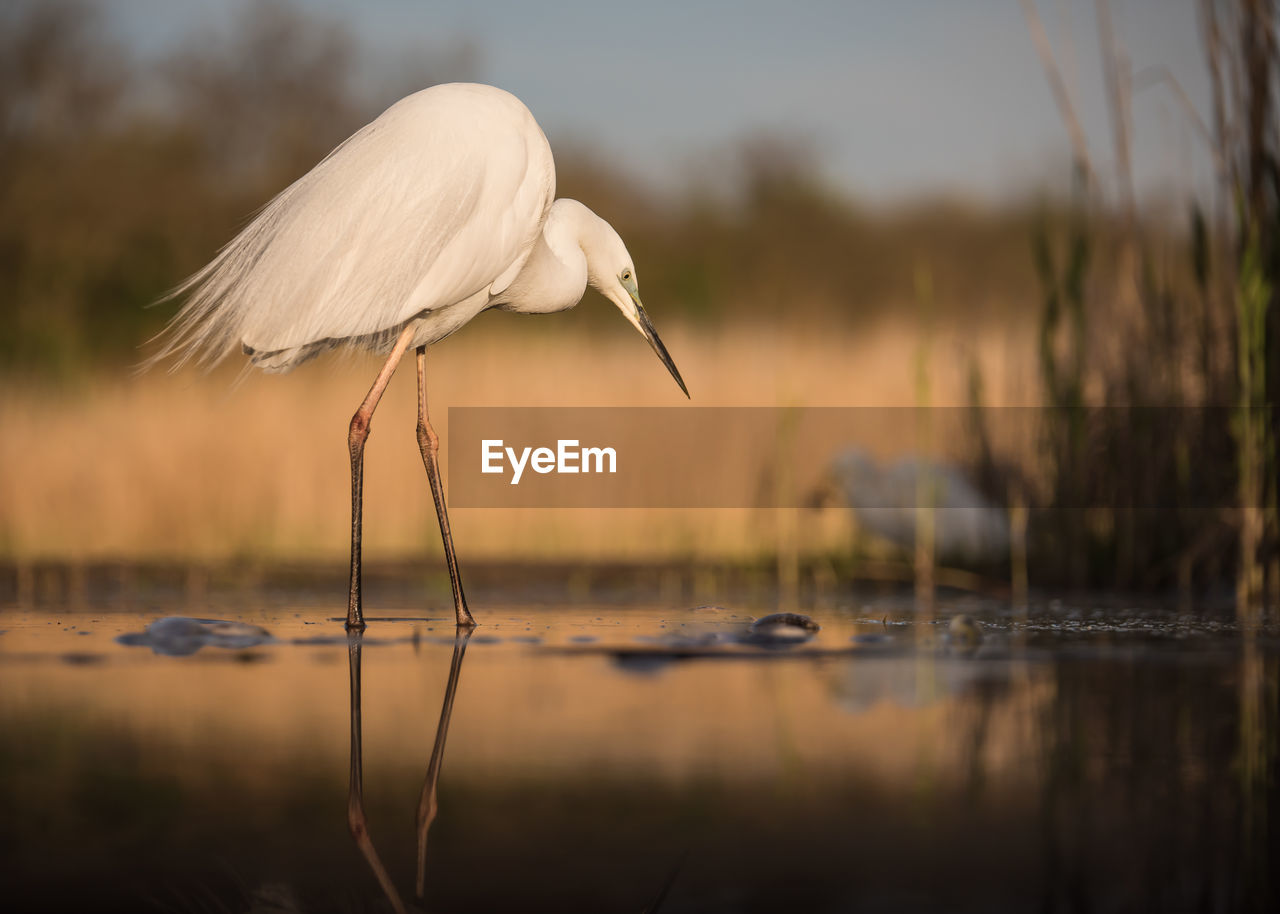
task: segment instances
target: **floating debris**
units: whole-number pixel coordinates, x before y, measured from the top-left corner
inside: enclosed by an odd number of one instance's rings
[[[193,654],[205,646],[242,650],[275,641],[264,628],[240,622],[182,617],[164,617],[150,624],[143,633],[125,633],[116,639],[121,645],[150,647],[156,654],[171,656],[185,656]]]
[[[963,647],[975,647],[983,641],[982,627],[976,620],[966,614],[959,614],[952,617],[948,625],[947,635],[950,643],[954,646]]]
[[[820,625],[809,617],[801,614],[784,612],[767,615],[753,622],[741,638],[741,643],[772,647],[784,647],[809,641],[820,629]]]

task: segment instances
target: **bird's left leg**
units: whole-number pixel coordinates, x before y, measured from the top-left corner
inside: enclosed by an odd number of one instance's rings
[[[429,480],[438,517],[455,604],[457,626],[474,627],[476,623],[467,607],[456,562],[437,458],[439,440],[428,420],[425,369],[426,346],[419,346],[416,351],[417,372],[419,395],[419,411],[417,433],[420,450]]]

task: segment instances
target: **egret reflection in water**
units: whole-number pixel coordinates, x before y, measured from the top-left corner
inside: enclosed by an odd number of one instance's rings
[[[404,914],[406,907],[371,838],[363,798],[363,760],[361,674],[363,632],[354,629],[348,636],[351,744],[348,810],[348,823],[351,834],[397,914]],[[420,899],[424,896],[426,849],[429,830],[438,812],[437,789],[454,701],[467,645],[474,629],[468,626],[457,626],[449,673],[442,706],[417,812],[417,837],[418,841],[416,895]]]

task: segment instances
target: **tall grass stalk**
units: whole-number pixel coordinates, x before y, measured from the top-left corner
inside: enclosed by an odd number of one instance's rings
[[[928,620],[934,616],[936,507],[938,500],[938,482],[930,472],[933,454],[932,397],[929,370],[929,363],[932,345],[932,326],[934,305],[932,272],[927,263],[918,263],[914,272],[917,310],[919,315],[920,335],[915,361],[916,438],[921,470],[917,482],[916,505],[916,531],[914,549],[915,595],[917,613]]]
[[[1267,349],[1266,326],[1272,290],[1262,264],[1257,229],[1251,225],[1239,265],[1235,298],[1238,328],[1238,351],[1237,358],[1239,401],[1235,426],[1241,512],[1240,533],[1240,558],[1237,582],[1237,600],[1243,623],[1251,629],[1257,624],[1262,606],[1264,578],[1260,554],[1266,523],[1264,500],[1267,496],[1264,476],[1273,466],[1273,452],[1267,404]]]

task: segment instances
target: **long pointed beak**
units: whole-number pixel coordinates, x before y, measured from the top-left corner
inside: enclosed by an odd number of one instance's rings
[[[687,398],[691,398],[686,386],[679,372],[641,303],[639,296],[628,291],[631,307],[620,305],[620,309],[627,318],[644,336]]]

